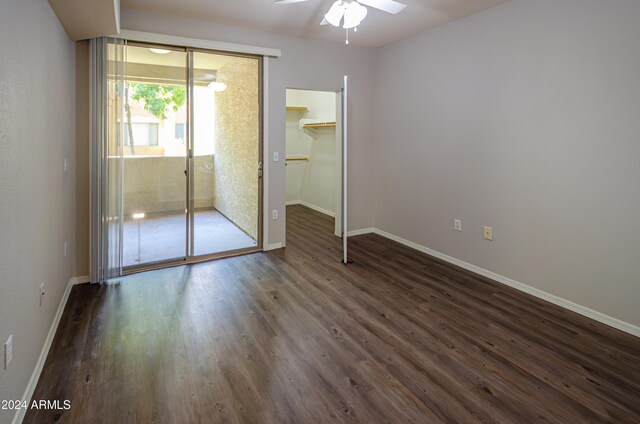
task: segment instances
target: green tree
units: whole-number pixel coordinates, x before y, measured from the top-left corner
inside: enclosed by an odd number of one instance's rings
[[[131,83],[132,95],[133,101],[140,101],[144,102],[144,109],[163,121],[167,118],[167,113],[172,109],[175,113],[186,103],[186,90],[184,86],[137,83]]]
[[[125,110],[127,115],[129,142],[131,149],[131,153],[135,156],[133,133],[131,118],[131,106],[129,102],[130,98],[135,101],[140,101],[144,103],[144,109],[146,110],[161,120],[165,120],[170,110],[176,112],[186,103],[186,90],[184,86],[138,83],[128,83],[125,87]]]

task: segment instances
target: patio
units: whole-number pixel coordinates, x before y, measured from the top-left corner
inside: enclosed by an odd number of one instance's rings
[[[184,214],[173,213],[169,214],[151,214],[140,220],[130,219],[125,220],[123,243],[123,266],[130,266],[184,257],[186,245],[186,218]],[[194,217],[195,226],[194,237],[194,252],[196,256],[216,253],[257,246],[257,242],[219,212],[214,209],[195,212]]]

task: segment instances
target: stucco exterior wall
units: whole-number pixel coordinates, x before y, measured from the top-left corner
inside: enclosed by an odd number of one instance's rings
[[[225,83],[227,87],[225,91],[216,93],[216,138],[214,166],[216,170],[214,204],[217,209],[254,239],[258,239],[259,187],[258,173],[259,151],[259,65],[258,60],[245,58],[232,58],[219,69],[219,81]]]
[[[185,207],[186,191],[186,182],[185,173],[186,161],[184,157],[151,157],[125,157],[124,176],[124,212],[126,217],[135,212],[155,213],[162,212],[183,211]],[[195,156],[195,166],[196,184],[194,184],[195,208],[212,208],[215,189],[214,180],[215,176],[213,155]]]

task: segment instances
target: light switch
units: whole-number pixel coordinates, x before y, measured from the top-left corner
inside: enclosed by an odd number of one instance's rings
[[[278,162],[279,160],[279,152],[273,152],[273,160],[274,162]]]

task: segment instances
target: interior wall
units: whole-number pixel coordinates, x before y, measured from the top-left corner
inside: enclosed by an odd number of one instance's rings
[[[336,118],[336,94],[337,90],[331,92],[323,91],[317,91],[306,89],[286,89],[286,105],[296,107],[307,107],[308,112],[303,115],[301,119],[312,119],[318,122],[335,122]]]
[[[217,81],[226,84],[226,90],[216,93],[215,142],[214,168],[215,172],[215,192],[214,205],[216,209],[254,239],[258,241],[259,197],[259,179],[258,172],[260,137],[259,76],[259,62],[255,59],[235,58],[227,61],[219,70]]]
[[[13,335],[13,359],[6,370],[0,364],[0,400],[22,399],[72,272],[72,256],[75,226],[74,218],[75,166],[75,49],[46,0],[3,0],[0,4],[0,214],[0,269],[0,358],[4,356],[4,343]],[[0,408],[0,423],[12,422],[15,411]],[[40,307],[40,286],[44,282],[46,294]],[[69,253],[65,258],[64,251],[65,240],[69,243]],[[66,157],[69,168],[65,174],[64,161]]]
[[[286,157],[307,157],[308,161],[288,161],[286,169],[287,199],[287,204],[302,203],[328,214],[335,215],[335,204],[336,174],[335,167],[339,165],[336,161],[336,128],[332,127],[312,130],[301,128],[301,121],[326,122],[336,122],[336,93],[288,89],[287,94],[287,106],[307,107],[308,112],[292,111],[286,111]]]
[[[286,129],[285,133],[286,149],[286,157],[309,157],[312,139],[303,132],[299,127],[299,121],[305,115],[301,112],[297,111],[286,111]],[[308,164],[306,161],[288,161],[286,164],[286,200],[287,204],[295,204],[301,202],[303,184]]]
[[[640,2],[633,0],[602,1],[598,0],[515,0],[379,49],[376,55],[376,79],[374,169],[374,224],[377,228],[634,325],[640,325],[640,260],[640,191],[637,183],[640,179],[640,121],[637,114],[640,109]],[[494,241],[483,240],[483,225],[493,226]],[[453,219],[462,219],[462,232],[454,232]]]
[[[280,58],[268,60],[269,78],[266,82],[269,92],[268,113],[268,150],[263,153],[269,169],[268,195],[264,204],[270,218],[265,223],[268,235],[264,245],[274,245],[285,242],[285,203],[286,199],[285,168],[285,112],[287,87],[301,87],[323,91],[336,91],[341,87],[344,74],[350,75],[349,108],[350,119],[349,136],[350,173],[349,186],[350,193],[349,216],[351,228],[370,227],[372,223],[371,208],[372,194],[371,187],[371,158],[373,79],[373,49],[364,48],[257,31],[224,25],[147,13],[124,9],[122,15],[122,28],[150,32],[161,32],[180,36],[278,48],[283,52]],[[270,212],[276,208],[279,212],[279,218],[272,221]],[[280,152],[280,158],[276,163],[272,160],[274,152]]]

